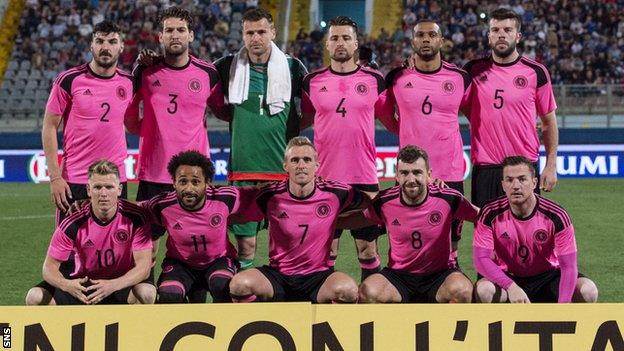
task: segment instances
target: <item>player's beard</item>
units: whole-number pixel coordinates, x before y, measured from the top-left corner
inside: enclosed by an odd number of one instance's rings
[[[402,194],[405,198],[410,200],[410,202],[415,202],[422,196],[425,191],[425,185],[415,181],[415,182],[406,183],[401,186],[402,190]],[[410,186],[415,185],[418,187],[415,191],[412,187]],[[409,185],[410,187],[407,186]]]
[[[353,54],[350,54],[346,51],[342,53],[334,52],[334,53],[331,58],[333,60],[342,63],[347,62],[353,59]]]
[[[205,197],[205,193],[184,192],[182,193],[178,193],[177,196],[178,202],[180,206],[187,210],[197,210],[199,206],[203,203]],[[185,199],[190,196],[193,200],[190,202]]]
[[[116,65],[118,61],[119,55],[113,56],[115,55],[109,54],[111,55],[104,55],[100,53],[99,55],[93,55],[94,57],[94,62],[95,62],[97,66],[107,69],[112,67]],[[103,61],[102,58],[106,57],[110,59],[107,61]]]
[[[174,49],[170,43],[170,45],[165,47],[165,55],[171,57],[177,57],[183,55],[188,49],[188,45],[183,44],[185,43],[180,42],[179,47]]]
[[[431,49],[432,50],[423,52],[422,48],[418,48],[416,51],[417,55],[424,61],[430,61],[434,60],[439,53],[440,52],[440,48],[430,47]]]
[[[516,41],[511,41],[513,42],[508,43],[507,49],[501,50],[497,49],[497,45],[495,42],[491,47],[493,51],[498,57],[505,58],[509,57],[516,49],[517,43]]]

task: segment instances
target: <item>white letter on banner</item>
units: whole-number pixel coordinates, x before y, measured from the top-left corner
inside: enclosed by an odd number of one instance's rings
[[[132,180],[136,179],[136,175],[134,171],[134,166],[136,162],[136,160],[133,155],[129,154],[125,160],[124,161],[124,162],[126,177],[128,180]]]
[[[227,176],[227,161],[223,160],[216,160],[215,163],[215,175],[223,175]]]
[[[577,157],[575,156],[558,156],[557,159],[557,173],[561,175],[576,175],[577,173],[576,162],[577,164]],[[567,157],[568,163],[568,169],[565,169],[565,161]],[[545,165],[545,161],[543,164]]]
[[[607,175],[607,169],[606,160],[605,156],[597,156],[593,162],[590,156],[581,156],[580,161],[579,170],[579,174],[586,174],[586,172],[593,175],[597,173],[601,175]]]
[[[380,178],[384,176],[384,162],[378,157],[376,157],[376,161],[377,177]]]
[[[396,157],[389,157],[385,158],[385,177],[392,178],[396,177],[396,167],[397,161]]]
[[[5,160],[0,160],[0,178],[5,178]]]
[[[619,169],[619,157],[616,155],[611,155],[613,156],[609,156],[610,171],[609,172],[610,175],[618,175]]]

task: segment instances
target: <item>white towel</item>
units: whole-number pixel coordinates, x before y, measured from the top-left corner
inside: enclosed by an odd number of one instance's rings
[[[272,41],[271,46],[271,54],[269,58],[267,69],[268,78],[266,99],[271,115],[281,112],[285,107],[285,103],[290,101],[292,88],[290,71],[286,55]],[[240,104],[247,100],[249,91],[250,65],[247,51],[243,46],[235,56],[230,67],[230,75],[228,99],[229,103],[234,104]]]

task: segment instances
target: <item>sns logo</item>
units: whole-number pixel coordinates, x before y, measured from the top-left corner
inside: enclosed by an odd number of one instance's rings
[[[2,342],[3,348],[7,349],[12,347],[11,334],[11,327],[5,325],[2,328]]]

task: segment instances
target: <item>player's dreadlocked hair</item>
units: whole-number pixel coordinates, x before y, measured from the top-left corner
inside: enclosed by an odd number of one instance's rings
[[[206,156],[195,150],[190,150],[179,153],[172,157],[167,166],[167,169],[173,180],[175,183],[175,178],[176,172],[179,167],[183,165],[200,167],[202,169],[206,183],[212,182],[215,171],[212,161],[206,157]]]
[[[267,11],[261,8],[250,8],[244,12],[242,18],[242,22],[256,22],[265,19],[271,24],[273,23],[273,18],[271,14]]]
[[[356,34],[357,36],[358,31],[358,27],[356,22],[349,17],[345,16],[337,16],[332,19],[328,22],[329,27],[334,26],[351,26]]]
[[[287,155],[290,150],[294,147],[307,146],[311,147],[314,151],[315,156],[316,158],[316,149],[314,145],[307,137],[303,136],[298,136],[293,138],[288,142],[284,154],[284,160],[286,160]]]
[[[422,149],[417,146],[411,145],[407,145],[400,149],[397,156],[397,165],[399,161],[406,163],[413,163],[417,161],[417,160],[421,158],[425,161],[426,169],[429,169],[429,160],[428,155],[425,150]]]
[[[172,6],[162,11],[159,15],[158,21],[161,31],[163,30],[164,26],[164,20],[171,18],[177,18],[186,21],[188,30],[192,31],[194,27],[194,23],[192,14],[187,10],[176,6]]]
[[[502,165],[503,169],[508,166],[525,165],[527,166],[531,173],[531,176],[534,177],[536,176],[536,171],[533,162],[527,158],[523,156],[508,156],[503,160]]]
[[[120,177],[119,168],[113,163],[107,160],[103,159],[95,162],[89,166],[88,171],[88,177],[91,178],[95,174],[101,175],[105,175],[114,174],[118,178]]]
[[[96,33],[109,34],[114,33],[118,33],[122,38],[123,36],[122,35],[121,28],[116,24],[110,21],[102,21],[94,26],[93,30],[91,34],[91,41],[94,38]]]
[[[507,19],[511,19],[515,20],[516,24],[516,28],[519,33],[521,29],[522,19],[517,13],[510,9],[504,8],[499,8],[490,13],[490,19],[494,19],[500,21]]]

